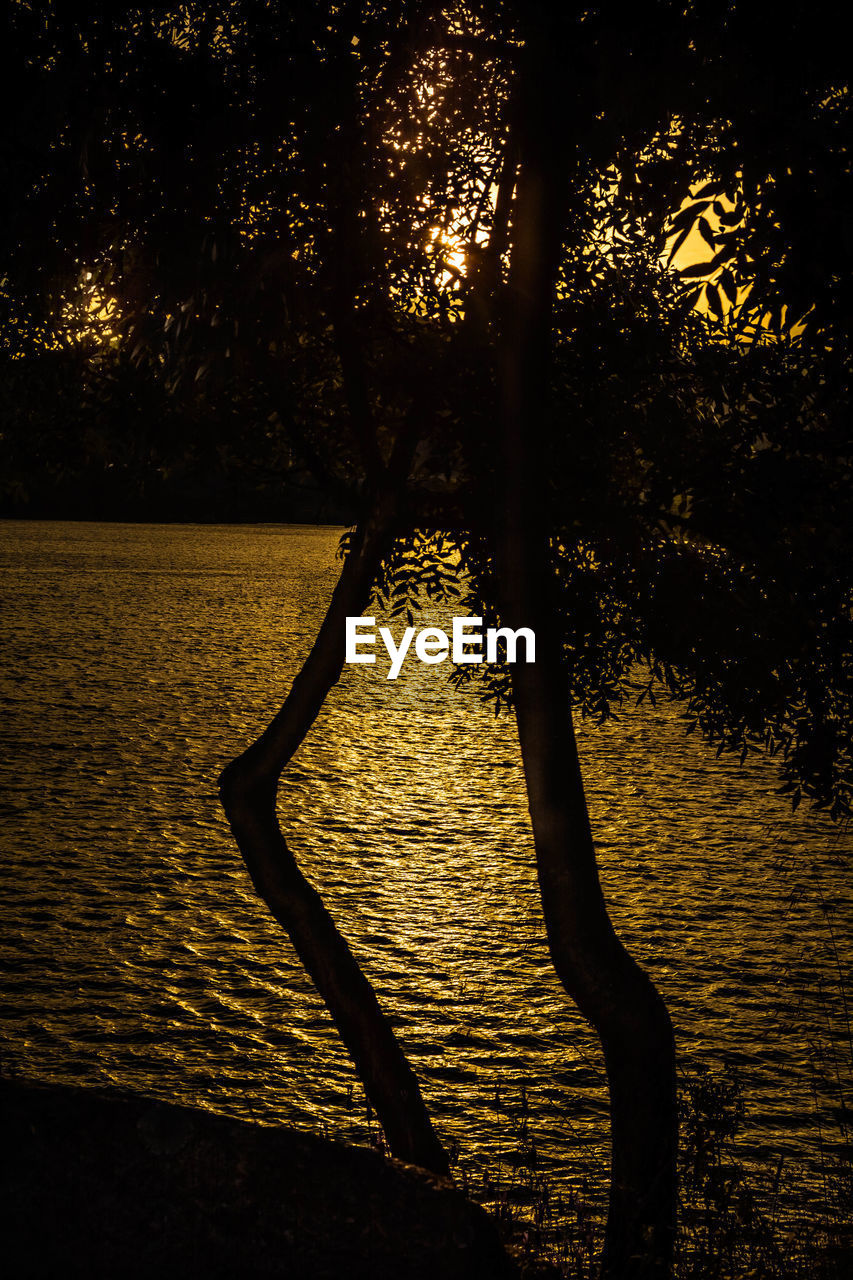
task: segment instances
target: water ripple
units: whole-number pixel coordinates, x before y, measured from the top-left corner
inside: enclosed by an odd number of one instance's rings
[[[0,529],[0,560],[7,602],[1,623],[0,726],[5,878],[0,884],[0,990],[5,1060],[47,1080],[105,1081],[234,1114],[362,1137],[364,1104],[334,1027],[285,937],[256,896],[215,801],[217,773],[264,727],[307,652],[335,581],[337,532],[299,527],[136,526],[6,522]],[[512,724],[448,685],[447,668],[408,665],[395,683],[378,666],[348,668],[287,774],[278,806],[295,853],[354,948],[415,1065],[442,1131],[470,1154],[510,1160],[506,1110],[495,1102],[527,1088],[541,1161],[566,1176],[606,1144],[606,1103],[597,1044],[553,976],[544,937],[517,742]],[[843,1041],[832,992],[851,952],[851,894],[841,860],[851,849],[825,821],[789,813],[766,761],[741,770],[682,733],[672,708],[632,710],[602,730],[580,726],[580,743],[604,885],[618,930],[658,982],[672,1011],[685,1065],[737,1066],[746,1085],[749,1151],[792,1151],[816,1168],[816,1125],[832,1123],[833,1094],[811,1080],[815,1035],[837,1048]],[[821,894],[836,899],[831,939]]]

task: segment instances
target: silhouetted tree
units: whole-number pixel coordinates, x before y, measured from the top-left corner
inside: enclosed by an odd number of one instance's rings
[[[611,1095],[612,1185],[603,1266],[606,1276],[666,1275],[672,1261],[676,1120],[672,1028],[660,995],[614,934],[600,888],[571,711],[606,719],[646,666],[647,686],[683,700],[690,721],[723,749],[778,753],[786,787],[845,816],[851,797],[851,522],[848,399],[850,267],[849,91],[832,6],[796,6],[784,31],[741,4],[562,6],[528,3],[263,4],[234,0],[224,5],[138,8],[57,5],[45,20],[21,4],[12,25],[18,142],[6,153],[18,214],[5,232],[6,301],[19,335],[62,331],[67,300],[85,270],[114,302],[120,349],[172,396],[216,397],[238,384],[254,407],[246,451],[273,434],[283,467],[302,468],[360,512],[337,587],[312,652],[271,726],[221,776],[223,803],[255,885],[292,938],[353,1056],[395,1154],[442,1172],[447,1166],[414,1077],[365,977],[289,850],[275,815],[277,784],[342,670],[344,618],[363,611],[374,591],[398,614],[413,593],[463,594],[470,612],[537,631],[536,665],[459,670],[517,716],[545,917],[556,973],[602,1039]]]

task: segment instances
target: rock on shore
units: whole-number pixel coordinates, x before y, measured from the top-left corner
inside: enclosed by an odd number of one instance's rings
[[[486,1214],[442,1180],[363,1148],[350,1147],[291,1130],[270,1128],[119,1093],[0,1081],[0,1111],[4,1149],[0,1194],[4,1269],[9,1278],[37,1277],[124,1280],[139,1277],[223,1278],[283,1277],[304,1280],[508,1280],[516,1274]]]

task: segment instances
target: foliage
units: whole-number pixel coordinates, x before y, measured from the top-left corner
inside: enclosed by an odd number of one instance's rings
[[[457,579],[469,611],[497,620],[493,565],[497,340],[512,223],[513,135],[523,43],[537,14],[506,4],[262,4],[236,0],[216,6],[14,6],[6,63],[11,100],[3,162],[13,215],[4,233],[6,455],[18,491],[40,465],[60,470],[93,453],[139,477],[208,464],[230,471],[245,462],[316,484],[358,509],[399,437],[412,436],[408,517],[377,588],[398,615]],[[645,15],[624,6],[621,26],[571,6],[557,24],[575,86],[562,108],[570,182],[553,327],[552,406],[543,504],[551,524],[559,609],[576,705],[599,720],[615,712],[645,666],[647,690],[683,699],[686,719],[724,749],[778,754],[785,788],[845,816],[851,805],[851,457],[849,445],[849,94],[832,22],[797,10],[797,47],[737,4],[726,12],[657,4]],[[90,298],[110,300],[110,333],[68,350],[68,304],[85,275]],[[76,378],[81,388],[64,431],[49,430],[43,368],[57,389]],[[498,707],[510,699],[507,671],[464,667],[459,679],[483,678]]]

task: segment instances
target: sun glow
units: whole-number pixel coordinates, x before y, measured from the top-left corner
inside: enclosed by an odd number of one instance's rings
[[[430,235],[430,255],[437,266],[436,283],[440,289],[450,289],[463,283],[466,279],[470,264],[470,245],[458,234],[435,226]]]
[[[76,290],[62,310],[66,333],[72,342],[90,342],[102,348],[114,348],[119,345],[120,339],[117,329],[120,313],[117,299],[109,295],[95,279],[94,273],[90,270],[82,272]]]

